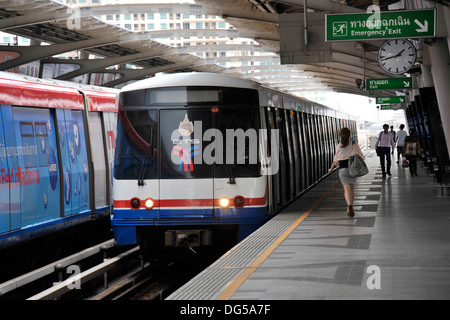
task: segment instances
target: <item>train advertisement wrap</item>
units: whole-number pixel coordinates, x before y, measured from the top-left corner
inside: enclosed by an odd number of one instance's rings
[[[109,207],[105,196],[103,202],[94,203],[90,198],[95,195],[89,183],[105,184],[111,179],[106,177],[106,158],[96,157],[96,175],[103,168],[103,179],[95,179],[88,153],[89,141],[86,137],[87,128],[85,128],[86,118],[90,117],[81,91],[82,87],[75,89],[63,82],[53,82],[47,85],[44,80],[18,76],[0,72],[0,89],[3,93],[0,101],[0,248],[26,241],[40,235],[64,229],[79,223],[96,218],[101,210],[106,211]],[[90,87],[93,105],[102,105],[103,112],[94,112],[93,116],[104,116],[100,113],[115,113],[115,95],[112,91],[97,93]],[[96,131],[99,138],[106,141],[106,131],[114,133],[110,128],[106,129],[91,127]],[[105,117],[104,123],[111,123]],[[102,122],[96,122],[97,126],[101,126]]]

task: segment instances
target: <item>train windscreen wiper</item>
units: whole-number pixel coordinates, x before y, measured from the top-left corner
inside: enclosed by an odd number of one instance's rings
[[[226,171],[229,179],[228,184],[236,184],[235,178],[232,171],[232,166],[234,165],[230,164],[225,164]]]
[[[148,168],[149,167],[144,164],[146,163],[146,159],[150,159],[150,163],[149,166],[151,167],[153,163],[154,155],[154,148],[152,142],[152,132],[150,132],[151,134],[150,139],[150,143],[146,145],[144,156],[142,160],[141,165],[140,172],[138,178],[138,183],[137,181],[138,186],[144,186],[145,184],[144,179]]]

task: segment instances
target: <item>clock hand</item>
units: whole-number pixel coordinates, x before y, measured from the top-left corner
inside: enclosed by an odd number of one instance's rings
[[[398,57],[398,56],[402,56],[401,55],[405,50],[406,49],[402,49],[399,53],[393,56],[391,56],[380,60],[386,60]]]

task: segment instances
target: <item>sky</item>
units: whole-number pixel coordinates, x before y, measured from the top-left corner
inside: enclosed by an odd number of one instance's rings
[[[331,107],[345,112],[360,118],[361,121],[375,122],[381,124],[386,123],[394,125],[397,128],[399,124],[405,122],[404,110],[384,110],[376,109],[377,105],[374,98],[369,98],[365,96],[341,93],[330,93],[328,101],[326,104]]]

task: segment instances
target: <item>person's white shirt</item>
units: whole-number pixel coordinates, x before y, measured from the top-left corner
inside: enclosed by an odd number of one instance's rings
[[[406,131],[402,130],[398,130],[396,136],[397,134],[397,144],[398,148],[400,146],[404,146],[404,141],[407,135]]]

